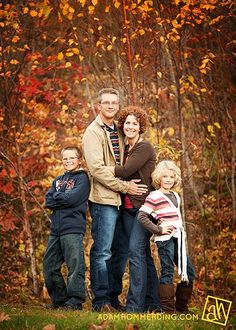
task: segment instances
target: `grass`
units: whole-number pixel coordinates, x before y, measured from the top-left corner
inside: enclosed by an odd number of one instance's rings
[[[130,330],[134,330],[143,329],[147,330],[151,329],[176,330],[187,330],[228,329],[236,329],[236,318],[230,318],[226,327],[211,323],[201,320],[201,315],[194,314],[191,319],[190,313],[186,316],[182,315],[171,316],[164,314],[105,314],[93,313],[89,311],[78,311],[48,310],[41,306],[15,306],[4,304],[0,304],[0,329],[17,330],[42,330],[45,326],[45,330],[73,330],[77,329],[100,330],[119,330],[123,329]],[[8,320],[2,320],[6,315],[10,316]]]

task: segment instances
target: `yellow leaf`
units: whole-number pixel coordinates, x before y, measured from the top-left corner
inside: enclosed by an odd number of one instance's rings
[[[141,35],[145,34],[145,30],[144,29],[140,29],[139,32],[140,36]]]
[[[81,61],[83,61],[84,57],[85,56],[79,55],[80,62]]]
[[[180,28],[181,26],[182,25],[178,24],[177,20],[172,20],[172,22],[171,22],[174,28]]]
[[[73,14],[75,12],[74,8],[70,7],[69,8],[69,12]]]
[[[214,126],[215,126],[219,129],[221,129],[221,125],[217,122],[214,122]]]
[[[98,47],[98,46],[103,44],[103,41],[102,43],[99,39],[96,44],[96,47]]]
[[[93,6],[88,6],[89,13],[91,16],[94,12],[95,7]]]
[[[119,1],[115,1],[115,2],[114,4],[115,8],[119,8],[120,4],[120,2]]]
[[[111,44],[107,46],[107,50],[110,51],[113,47]]]
[[[164,37],[162,35],[160,38],[161,43],[162,42],[164,42]]]
[[[214,127],[211,125],[209,125],[207,126],[208,132],[213,133],[214,131]]]
[[[137,62],[134,66],[134,68],[137,68],[139,65]]]
[[[115,35],[112,39],[112,43],[114,43],[116,39]]]
[[[73,39],[69,39],[68,42],[70,46],[74,43],[74,40]]]
[[[160,78],[162,78],[162,72],[157,72],[157,76]]]
[[[208,54],[210,58],[215,58],[216,57],[213,53],[209,52]]]
[[[34,10],[30,10],[30,16],[32,17],[36,17],[38,14],[38,12]]]
[[[63,111],[68,110],[68,106],[64,104],[62,107],[62,110],[65,110]]]
[[[175,132],[175,131],[173,127],[169,127],[168,130],[168,134],[169,136],[173,136]]]
[[[66,55],[67,57],[71,57],[75,54],[72,52],[66,52]]]
[[[67,62],[66,61],[65,68],[71,67],[73,65],[69,62]]]
[[[15,59],[13,59],[9,62],[13,65],[15,65],[19,63],[19,61]]]
[[[72,51],[73,53],[78,55],[79,53],[79,49],[77,48],[72,48]]]
[[[98,0],[92,0],[92,3],[95,7],[97,4]]]
[[[60,52],[57,57],[58,57],[58,60],[62,60],[64,57],[63,53],[61,52]]]
[[[20,242],[18,249],[20,250],[18,251],[24,252],[25,250],[25,244],[21,243]]]
[[[127,38],[126,40],[125,36],[123,39],[122,37],[122,42],[125,43],[126,43]]]
[[[200,91],[204,93],[208,90],[205,88],[201,88]]]
[[[99,26],[98,28],[99,32],[102,28],[102,26]]]
[[[23,10],[23,14],[27,14],[29,12],[29,8],[28,7],[24,7]]]
[[[194,78],[191,74],[190,76],[189,74],[188,79],[194,86],[197,86],[195,82],[194,83]]]

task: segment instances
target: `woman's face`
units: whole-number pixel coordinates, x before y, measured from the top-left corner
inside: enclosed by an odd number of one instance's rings
[[[126,118],[126,119],[123,126],[123,131],[124,133],[127,137],[128,138],[132,139],[138,136],[139,136],[140,128],[140,124],[137,119],[134,115],[128,115]]]

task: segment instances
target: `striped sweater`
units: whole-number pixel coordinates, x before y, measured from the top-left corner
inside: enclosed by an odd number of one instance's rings
[[[154,219],[158,222],[158,225],[164,224],[167,225],[172,225],[177,228],[182,228],[182,219],[180,209],[180,198],[178,194],[174,192],[177,200],[178,206],[176,207],[168,197],[159,190],[157,190],[150,193],[147,197],[144,204],[140,209],[140,210],[152,215]],[[168,240],[173,236],[178,238],[178,231],[176,230],[170,235],[163,235],[155,236],[155,241],[164,241]]]

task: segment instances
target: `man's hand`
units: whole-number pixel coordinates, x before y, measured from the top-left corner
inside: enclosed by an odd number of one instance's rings
[[[129,182],[129,187],[127,193],[131,195],[141,195],[147,192],[148,191],[147,186],[148,185],[137,183],[141,181],[140,179],[134,179],[130,181]]]

